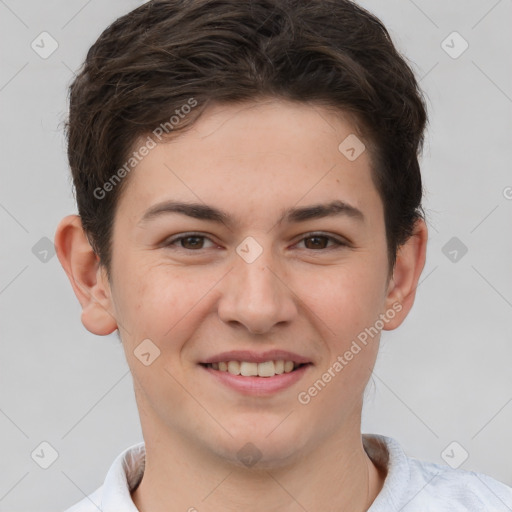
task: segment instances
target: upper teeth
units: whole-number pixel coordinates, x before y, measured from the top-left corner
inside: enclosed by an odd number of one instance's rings
[[[271,377],[277,374],[288,373],[294,370],[295,365],[293,361],[288,361],[278,360],[274,361],[270,360],[265,362],[258,363],[254,362],[236,361],[230,361],[207,364],[215,370],[226,371],[234,375],[267,377]]]

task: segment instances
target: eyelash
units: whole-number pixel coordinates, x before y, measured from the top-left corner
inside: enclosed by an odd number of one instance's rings
[[[349,244],[335,237],[319,232],[312,232],[305,235],[296,243],[298,243],[310,238],[324,238],[334,243],[334,246],[317,249],[306,249],[308,250],[316,252],[338,249],[349,246]],[[200,238],[212,241],[206,236],[200,233],[188,233],[186,234],[177,236],[169,239],[162,244],[163,246],[172,248],[172,246],[179,242],[188,238]],[[199,252],[205,249],[204,248],[196,249],[187,249],[183,247],[176,247],[176,249],[188,252]]]

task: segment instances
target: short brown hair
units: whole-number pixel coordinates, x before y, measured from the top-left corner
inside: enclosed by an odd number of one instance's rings
[[[394,46],[387,30],[376,17],[349,0],[152,0],[118,19],[104,31],[90,49],[80,72],[70,87],[70,110],[67,124],[68,154],[82,225],[94,250],[110,276],[112,227],[117,203],[129,176],[122,180],[100,199],[97,194],[129,158],[136,142],[164,124],[193,98],[197,105],[173,127],[172,132],[184,130],[195,122],[207,106],[216,103],[235,103],[271,97],[324,106],[353,116],[372,158],[372,178],[383,202],[390,269],[394,267],[397,249],[411,236],[415,221],[425,217],[421,206],[422,186],[418,157],[422,149],[427,116],[424,100],[412,70]]]

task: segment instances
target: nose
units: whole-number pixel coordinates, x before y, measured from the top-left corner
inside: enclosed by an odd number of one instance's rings
[[[221,293],[218,304],[218,316],[224,322],[234,325],[242,325],[250,332],[254,334],[263,334],[268,332],[276,325],[290,323],[297,315],[297,303],[293,292],[282,268],[273,257],[270,249],[266,249],[256,260],[249,264],[236,254],[233,269],[222,282],[220,289]]]

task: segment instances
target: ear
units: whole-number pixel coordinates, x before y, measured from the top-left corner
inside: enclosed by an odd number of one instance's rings
[[[110,288],[104,267],[100,265],[99,258],[93,250],[82,227],[81,218],[77,215],[69,215],[61,220],[57,228],[55,236],[55,245],[58,258],[68,277],[75,293],[82,307],[81,321],[87,330],[94,334],[101,335],[107,335],[117,329],[116,320],[111,312],[113,308]]]
[[[419,279],[425,264],[428,235],[428,229],[423,219],[418,219],[415,224],[412,236],[398,249],[396,261],[392,276],[389,282],[386,297],[386,311],[394,310],[396,313],[392,319],[385,323],[384,330],[392,330],[398,327],[405,319],[412,307],[414,301]]]

